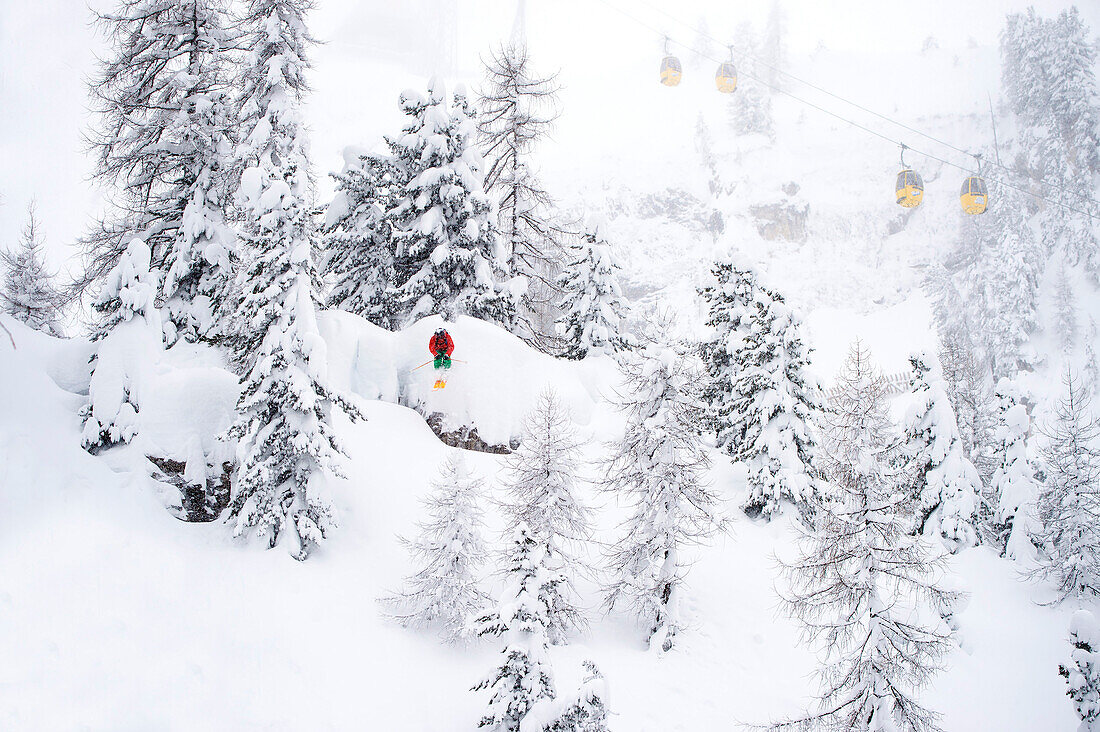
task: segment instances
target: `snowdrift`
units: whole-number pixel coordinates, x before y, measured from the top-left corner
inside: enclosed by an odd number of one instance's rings
[[[532,350],[519,338],[489,323],[463,316],[451,324],[438,316],[426,317],[402,332],[392,332],[382,329],[349,312],[329,311],[318,315],[319,328],[328,347],[329,377],[336,391],[410,406],[425,415],[442,414],[444,428],[475,427],[483,440],[493,445],[507,445],[521,433],[522,419],[543,389],[552,388],[572,411],[574,420],[581,426],[591,426],[599,403],[607,399],[617,379],[614,361],[603,357],[576,362],[563,361]],[[427,345],[432,333],[445,327],[455,340],[454,364],[449,371],[446,388],[436,391],[432,387],[437,377]]]

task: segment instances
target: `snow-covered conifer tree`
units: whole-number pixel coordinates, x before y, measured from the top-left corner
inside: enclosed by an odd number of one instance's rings
[[[1044,262],[1041,244],[1035,239],[1028,218],[1027,206],[1022,194],[1006,186],[994,184],[990,192],[991,205],[980,224],[968,218],[963,232],[971,232],[980,245],[972,264],[958,273],[969,294],[961,304],[971,313],[970,318],[975,326],[974,335],[991,366],[994,379],[1011,378],[1027,363],[1022,348],[1036,328],[1038,319],[1039,282]]]
[[[506,252],[508,272],[526,279],[526,287],[519,301],[520,334],[541,348],[546,348],[556,319],[559,291],[555,278],[567,255],[566,244],[573,236],[570,226],[555,209],[554,199],[545,189],[534,168],[532,158],[538,145],[549,133],[556,115],[558,85],[555,76],[542,77],[533,71],[527,47],[521,38],[516,38],[508,45],[493,53],[486,63],[486,86],[479,101],[478,129],[480,144],[486,160],[485,190],[497,203],[497,221]]]
[[[802,341],[799,320],[780,295],[759,284],[754,274],[720,262],[713,270],[719,282],[700,291],[710,308],[708,323],[716,330],[702,346],[706,367],[715,380],[706,391],[721,447],[736,460],[746,463],[749,493],[743,507],[747,514],[770,519],[783,500],[791,501],[806,512],[818,490],[820,481],[814,466],[816,451],[815,432],[823,417],[823,400],[815,378],[808,373],[809,349]]]
[[[770,90],[759,82],[742,80],[728,101],[729,123],[734,132],[739,135],[762,134],[770,139],[774,138],[774,122],[772,112],[772,98]],[[756,32],[750,23],[745,22],[739,25],[737,34],[738,42],[737,48],[745,55],[761,57],[765,55]],[[757,68],[754,75],[758,78],[767,78],[769,72],[767,68]]]
[[[782,87],[782,73],[788,65],[787,40],[787,17],[780,0],[772,0],[769,9],[760,50],[767,64],[764,70],[764,79],[773,87]]]
[[[28,208],[28,220],[22,232],[19,248],[14,251],[0,251],[0,263],[3,267],[3,279],[0,283],[0,310],[25,323],[30,327],[54,336],[63,336],[60,320],[62,309],[66,303],[64,293],[54,284],[54,275],[47,270],[33,202]]]
[[[910,501],[894,450],[897,443],[886,409],[884,382],[858,342],[850,351],[833,396],[823,448],[825,468],[834,492],[821,504],[816,529],[805,539],[799,560],[785,567],[790,584],[784,598],[789,613],[803,624],[806,637],[825,651],[825,661],[819,673],[821,689],[817,705],[806,717],[777,724],[775,729],[898,730],[921,732],[936,730],[936,714],[921,706],[914,697],[936,672],[938,662],[951,646],[950,631],[943,620],[958,597],[937,585],[944,561],[921,538],[908,535]]]
[[[89,390],[89,402],[81,413],[84,419],[82,445],[90,451],[122,442],[129,442],[138,431],[138,416],[143,398],[142,388],[162,346],[162,324],[155,303],[158,281],[150,269],[150,251],[144,241],[134,238],[106,278],[92,307],[100,317],[99,327],[92,338],[97,344]]]
[[[564,343],[564,354],[567,358],[582,359],[590,353],[613,355],[631,347],[632,343],[626,331],[627,306],[622,295],[618,278],[620,268],[598,222],[590,220],[582,237],[570,247],[570,258],[559,278],[559,288],[564,295],[560,308],[562,314],[558,324]]]
[[[977,502],[982,486],[978,472],[967,456],[956,424],[954,412],[941,379],[934,378],[924,356],[911,356],[911,385],[913,400],[905,421],[905,451],[911,472],[911,490],[917,509],[915,531],[926,530],[929,518],[936,514],[939,535],[949,549],[955,551],[978,543],[977,522]]]
[[[396,248],[397,321],[403,326],[429,315],[438,314],[451,321],[461,313],[511,328],[515,315],[515,301],[507,282],[499,240],[488,199],[483,190],[483,161],[475,146],[476,126],[463,92],[457,93],[450,109],[445,100],[442,85],[432,80],[427,99],[409,90],[402,94],[402,106],[413,119],[405,134],[390,143],[394,164],[402,167],[404,184],[395,193],[395,203],[387,214]]]
[[[1045,431],[1048,443],[1043,451],[1045,485],[1038,502],[1038,518],[1042,527],[1038,537],[1049,560],[1036,571],[1039,575],[1054,582],[1060,598],[1093,596],[1100,593],[1100,554],[1095,550],[1100,542],[1100,432],[1100,421],[1091,413],[1089,397],[1076,378],[1068,370],[1063,379],[1065,391],[1055,408],[1053,422]]]
[[[396,286],[395,257],[390,226],[386,213],[390,206],[398,168],[376,154],[361,154],[347,162],[342,172],[332,175],[336,182],[336,195],[327,210],[325,245],[325,271],[333,280],[328,305],[358,314],[380,327],[395,331],[399,324],[395,320],[396,304],[393,290]]]
[[[318,332],[315,309],[321,282],[313,260],[318,230],[313,218],[304,126],[300,112],[308,63],[305,53],[312,42],[304,22],[309,0],[250,0],[245,19],[251,63],[245,75],[242,112],[245,125],[241,155],[245,168],[238,194],[243,211],[243,264],[237,277],[242,299],[236,316],[235,349],[246,375],[230,435],[238,440],[237,465],[230,508],[238,536],[255,527],[273,548],[285,533],[291,535],[290,554],[303,560],[334,524],[331,506],[323,494],[326,474],[337,474],[337,456],[341,454],[330,422],[334,403],[354,415],[355,409],[330,393],[325,385],[325,345]]]
[[[400,592],[382,601],[390,610],[389,615],[406,627],[422,628],[437,627],[445,639],[452,642],[462,639],[468,634],[471,620],[486,608],[489,598],[481,588],[480,568],[487,550],[482,535],[483,522],[481,504],[485,499],[484,481],[470,472],[460,451],[446,459],[440,468],[440,476],[433,484],[433,492],[424,503],[429,519],[420,524],[420,535],[414,540],[403,540],[417,570],[407,578],[405,588]]]
[[[89,260],[81,286],[103,279],[135,236],[143,239],[151,250],[150,268],[162,277],[165,334],[169,342],[182,335],[190,340],[210,336],[215,325],[214,311],[228,295],[233,237],[225,222],[231,153],[231,125],[226,87],[232,74],[234,33],[229,30],[225,0],[119,0],[119,11],[97,16],[113,48],[89,86],[99,121],[89,141],[97,157],[96,180],[113,189],[108,216],[85,239]]]
[[[680,552],[685,544],[702,542],[723,525],[717,514],[717,498],[702,481],[709,461],[700,438],[705,410],[699,398],[700,370],[690,358],[675,351],[671,346],[653,342],[637,357],[623,362],[627,389],[619,404],[627,419],[623,437],[610,445],[600,487],[629,504],[633,511],[621,526],[622,536],[608,551],[609,584],[605,603],[609,610],[624,602],[647,627],[647,640],[652,649],[671,650],[680,627],[679,595],[686,567],[681,563]]]
[[[694,26],[694,33],[691,45],[691,54],[689,58],[693,66],[698,67],[710,66],[721,51],[717,47],[710,29],[709,23],[705,15],[699,15]]]
[[[1072,617],[1070,628],[1070,641],[1073,648],[1070,655],[1070,663],[1059,665],[1059,675],[1065,679],[1068,686],[1066,693],[1073,701],[1076,714],[1081,721],[1078,732],[1100,732],[1100,629],[1093,614],[1087,610],[1078,610]]]
[[[943,385],[955,417],[955,421],[966,455],[977,470],[983,484],[988,483],[995,467],[993,431],[997,422],[996,403],[993,391],[992,375],[987,364],[982,359],[968,332],[949,331],[941,334],[938,354]]]
[[[587,659],[583,664],[586,671],[586,676],[580,687],[572,697],[546,700],[532,709],[529,717],[524,721],[523,730],[530,729],[536,732],[608,732],[607,720],[609,713],[607,702],[607,684],[595,663]]]
[[[700,113],[697,118],[694,140],[694,148],[699,157],[699,161],[707,175],[708,189],[712,197],[717,197],[723,189],[721,178],[718,171],[718,161],[713,149],[713,143],[712,136],[704,115]],[[711,233],[720,234],[721,230]]]
[[[998,387],[999,420],[995,434],[1000,462],[993,475],[988,493],[995,510],[992,517],[994,526],[998,528],[1006,557],[1014,559],[1031,559],[1035,557],[1035,547],[1030,535],[1037,530],[1034,517],[1039,490],[1035,467],[1029,457],[1030,419],[1025,406],[1018,401],[1010,384],[1003,382]]]
[[[1078,340],[1078,325],[1077,310],[1078,300],[1066,266],[1062,263],[1057,274],[1055,297],[1055,307],[1053,329],[1060,343],[1063,353],[1070,353],[1075,347]]]
[[[736,93],[732,95],[729,103],[730,111],[730,124],[735,133],[739,135],[759,134],[769,139],[774,139],[775,134],[772,107],[772,98],[768,90],[759,84],[750,81],[739,85]]]
[[[505,574],[507,584],[498,609],[477,619],[477,631],[480,636],[502,636],[505,640],[500,667],[473,688],[474,690],[490,689],[492,693],[487,711],[479,723],[479,728],[487,728],[492,732],[519,732],[521,724],[534,705],[543,700],[556,698],[556,692],[552,667],[548,649],[551,608],[547,603],[551,596],[544,592],[546,573],[544,566],[545,544],[524,524],[515,527],[508,547]]]
[[[712,265],[713,282],[697,291],[707,304],[708,310],[707,326],[712,329],[711,336],[700,343],[700,355],[708,376],[701,392],[706,408],[706,424],[714,432],[717,447],[732,450],[731,440],[735,439],[734,426],[737,416],[734,406],[733,380],[739,367],[737,356],[748,330],[748,315],[758,287],[755,273],[750,269],[724,260]]]
[[[540,587],[547,609],[547,637],[552,644],[563,644],[569,631],[583,627],[584,621],[575,595],[574,578],[583,562],[577,551],[590,535],[588,510],[577,497],[579,449],[583,443],[577,435],[566,409],[552,391],[544,391],[527,417],[519,447],[508,457],[506,487],[510,496],[506,507],[511,532],[523,524],[541,547],[540,567],[545,576]]]
[[[1063,250],[1073,264],[1084,263],[1095,277],[1100,275],[1100,244],[1090,217],[1097,217],[1098,212],[1091,180],[1100,170],[1100,110],[1094,69],[1097,51],[1077,8],[1065,10],[1055,19],[1043,19],[1031,8],[1024,12],[1009,15],[1002,36],[1002,78],[1006,94],[1021,126],[1022,169],[1045,196],[1057,198],[1063,205],[1045,205],[1038,216],[1043,240],[1048,252]]]

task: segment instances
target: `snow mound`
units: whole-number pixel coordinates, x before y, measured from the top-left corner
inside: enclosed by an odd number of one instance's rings
[[[450,323],[437,316],[426,317],[401,332],[386,331],[353,314],[339,311],[330,311],[318,315],[319,329],[328,346],[330,383],[336,391],[403,404],[426,414],[442,414],[444,427],[474,426],[483,440],[491,444],[507,444],[522,431],[522,420],[542,391],[551,387],[571,410],[574,421],[583,427],[591,424],[598,403],[612,395],[607,393],[618,377],[616,364],[609,358],[595,357],[576,362],[564,361],[533,351],[519,338],[490,323],[464,316]],[[434,369],[427,343],[437,329],[446,328],[455,342],[454,365],[447,372],[446,388],[432,389],[440,372]]]

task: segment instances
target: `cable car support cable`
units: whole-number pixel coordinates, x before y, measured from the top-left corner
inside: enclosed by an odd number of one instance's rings
[[[777,93],[782,94],[850,126],[859,129],[896,147],[904,145],[906,149],[924,157],[959,170],[970,176],[977,176],[977,171],[909,145],[846,117],[743,71],[739,70],[739,75],[753,80]],[[1100,219],[1100,215],[1096,215],[1070,206],[1060,201],[1046,197],[1001,179],[986,177],[991,181],[1034,198],[1086,217],[1092,220]],[[692,50],[688,45],[675,40],[660,30],[606,0],[598,1],[645,28],[664,38],[666,42],[678,45],[688,51]],[[1044,183],[1055,190],[1067,194],[1079,195],[1060,187]],[[722,63],[708,54],[694,52],[699,56],[713,62]],[[974,157],[973,153],[942,143],[969,156]],[[854,106],[860,106],[831,93],[826,93]],[[887,117],[882,118],[900,126],[905,127],[902,123],[894,122]],[[934,138],[914,130],[916,133],[934,140]],[[999,166],[1010,172],[1013,172],[1004,166]],[[1085,199],[1092,203],[1097,203],[1091,199]]]

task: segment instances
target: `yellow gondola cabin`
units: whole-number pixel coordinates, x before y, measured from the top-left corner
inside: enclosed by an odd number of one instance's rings
[[[674,56],[670,55],[665,57],[662,61],[660,69],[660,77],[661,83],[667,86],[676,86],[680,83],[682,76],[682,67],[678,58]]]
[[[901,207],[912,208],[919,206],[922,202],[924,190],[923,180],[920,174],[910,169],[905,169],[898,174],[896,182],[896,200]]]
[[[979,176],[973,175],[965,179],[961,189],[960,201],[964,212],[970,215],[979,215],[986,211],[988,204],[988,195],[985,180]]]
[[[720,64],[716,72],[715,79],[717,90],[722,93],[732,93],[736,89],[738,81],[737,72],[733,62],[729,61]]]

